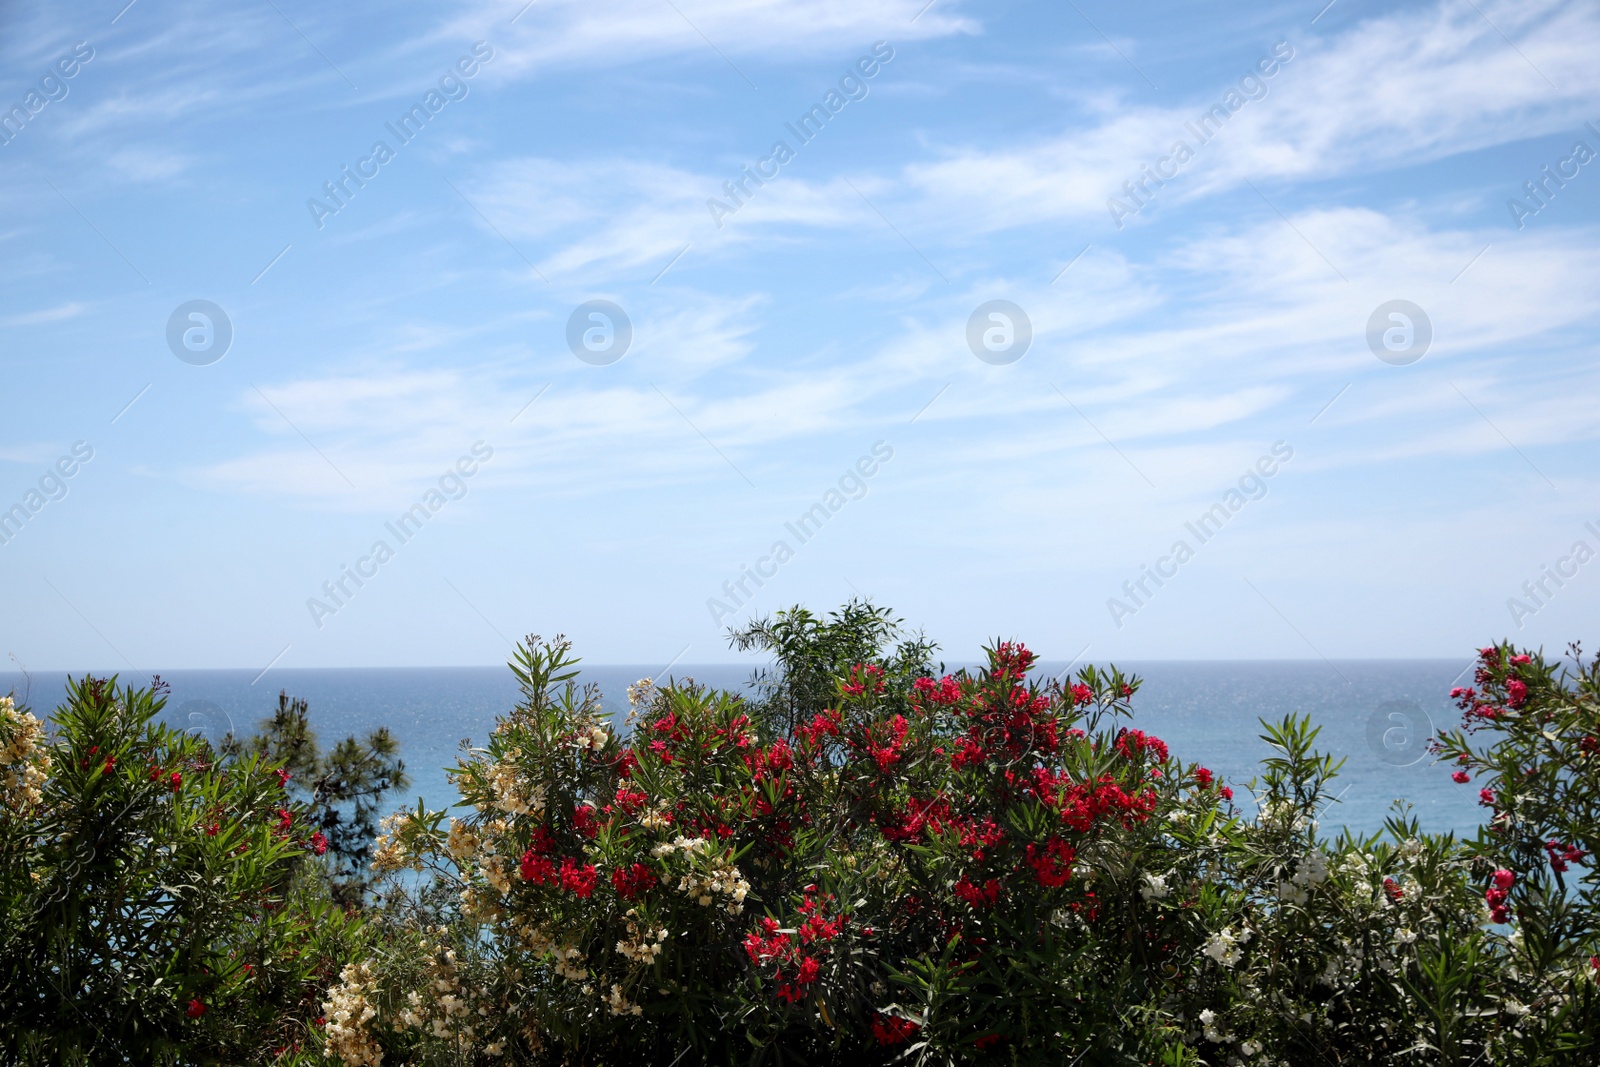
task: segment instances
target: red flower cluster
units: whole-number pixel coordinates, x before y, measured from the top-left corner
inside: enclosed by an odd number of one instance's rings
[[[810,726],[798,726],[795,731],[797,739],[808,742],[812,747],[821,746],[823,737],[838,737],[841,732],[841,721],[836,712],[828,711],[814,716]]]
[[[1515,883],[1516,877],[1513,871],[1505,869],[1497,869],[1492,876],[1492,886],[1485,891],[1485,899],[1490,909],[1492,922],[1503,924],[1510,921],[1510,913],[1507,903],[1509,891]]]
[[[863,695],[870,691],[874,696],[883,693],[886,687],[885,673],[881,667],[869,664],[856,664],[850,668],[847,681],[840,685],[841,692],[848,695]]]
[[[992,906],[998,899],[1002,891],[1002,886],[998,879],[990,878],[981,887],[970,881],[964,873],[954,886],[954,891],[957,896],[975,910],[979,910]],[[1030,852],[1033,846],[1029,846]]]
[[[760,921],[766,935],[765,939],[759,932],[751,932],[742,942],[752,964],[760,968],[769,964],[778,964],[772,978],[777,984],[776,996],[781,1000],[792,1005],[804,999],[808,987],[815,983],[820,973],[820,967],[814,956],[802,955],[789,934],[780,932],[779,923],[769,916]],[[785,969],[792,965],[793,969],[786,978]]]
[[[616,891],[624,900],[635,900],[657,884],[658,880],[652,869],[641,863],[635,863],[628,867],[618,867],[612,871],[611,880]]]
[[[599,880],[595,866],[591,864],[579,866],[570,856],[562,859],[560,871],[560,879],[563,887],[583,900],[589,898]]]
[[[883,743],[875,743],[878,738],[874,736],[877,731],[871,727],[867,729],[862,747],[875,762],[880,772],[888,773],[902,758],[904,742],[909,729],[909,721],[903,716],[897,714],[883,726],[883,732],[878,735]]]
[[[320,831],[316,831],[310,836],[309,843],[311,849],[315,855],[320,856],[324,855],[328,848],[328,842],[324,834]]]
[[[1053,837],[1046,841],[1042,850],[1030,843],[1026,849],[1027,864],[1033,869],[1038,883],[1045,888],[1058,888],[1067,884],[1071,877],[1075,860],[1075,850],[1070,844],[1057,837]]]
[[[1559,873],[1565,873],[1568,869],[1568,864],[1580,862],[1586,857],[1587,853],[1582,849],[1553,840],[1549,840],[1543,846],[1547,852],[1549,860],[1553,870]]]
[[[913,683],[913,707],[920,711],[924,702],[939,706],[953,706],[961,699],[962,693],[960,685],[952,676],[947,675],[937,681],[929,677],[919,677]]]
[[[1118,732],[1115,743],[1116,751],[1124,757],[1131,760],[1138,759],[1147,752],[1155,762],[1166,764],[1169,757],[1168,746],[1161,740],[1136,729],[1125,729]],[[1200,784],[1209,784],[1210,771],[1206,771],[1207,781]]]
[[[871,1031],[877,1044],[881,1046],[891,1046],[905,1043],[921,1029],[920,1024],[898,1017],[875,1014],[871,1024]]]

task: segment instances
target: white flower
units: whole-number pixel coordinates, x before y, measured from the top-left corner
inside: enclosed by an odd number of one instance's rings
[[[1240,946],[1249,940],[1250,932],[1244,929],[1237,937],[1229,927],[1209,937],[1202,948],[1203,953],[1221,966],[1231,969],[1241,961],[1243,953]]]
[[[1148,874],[1143,875],[1146,885],[1141,888],[1140,893],[1144,900],[1148,901],[1152,899],[1164,899],[1171,893],[1164,876]]]
[[[1413,943],[1417,940],[1417,934],[1408,928],[1402,927],[1395,932],[1394,939],[1398,944],[1409,945]]]
[[[1215,1012],[1210,1009],[1205,1009],[1200,1012],[1199,1018],[1203,1026],[1209,1027],[1213,1025],[1216,1017]]]
[[[1258,1042],[1252,1039],[1242,1042],[1239,1047],[1240,1052],[1247,1057],[1252,1057],[1261,1051],[1263,1046]]]

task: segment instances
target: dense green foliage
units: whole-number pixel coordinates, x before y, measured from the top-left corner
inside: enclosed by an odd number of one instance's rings
[[[1474,688],[1458,690],[1464,728],[1438,738],[1439,772],[1481,792],[1487,823],[1473,841],[1427,833],[1402,808],[1380,834],[1326,836],[1319,827],[1339,765],[1317,750],[1317,729],[1293,714],[1263,726],[1272,753],[1252,783],[1225,783],[1135,726],[1139,680],[1112,670],[1041,679],[1025,647],[997,641],[980,670],[942,674],[931,645],[880,609],[856,602],[825,618],[795,608],[733,634],[736,646],[773,657],[751,696],[646,680],[631,688],[627,728],[611,724],[565,641],[527,641],[512,664],[523,698],[450,773],[462,800],[452,814],[416,806],[374,823],[382,796],[405,780],[386,733],[319,751],[304,704],[284,697],[259,737],[211,749],[156,725],[157,695],[86,679],[55,714],[53,739],[9,707],[0,732],[4,776],[0,1036],[16,1062],[226,1062],[636,1064],[1507,1064],[1544,1067],[1600,1061],[1600,936],[1592,855],[1600,837],[1600,667],[1576,652],[1559,664],[1506,646],[1483,649]]]

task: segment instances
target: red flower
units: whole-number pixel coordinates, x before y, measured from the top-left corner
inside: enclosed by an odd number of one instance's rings
[[[1403,899],[1404,895],[1403,888],[1391,878],[1385,877],[1383,881],[1383,889],[1385,893],[1392,902],[1398,902]]]
[[[173,771],[170,775],[169,780],[172,791],[177,792],[181,790],[183,779],[181,773],[177,771]]]
[[[279,788],[286,788],[287,784],[291,777],[291,773],[285,768],[278,768],[275,772],[278,778]]]
[[[981,909],[993,905],[1000,895],[1001,887],[999,881],[993,878],[989,879],[981,888],[972,882],[963,874],[954,887],[955,894],[974,909]]]
[[[1214,777],[1212,772],[1208,769],[1203,767],[1196,767],[1193,773],[1197,783],[1202,788],[1211,786]]]
[[[1491,806],[1495,804],[1496,800],[1496,796],[1494,792],[1487,788],[1482,788],[1479,794],[1480,799],[1479,804],[1485,806]]]
[[[800,962],[799,969],[795,980],[801,984],[812,984],[817,980],[819,973],[819,965],[813,957],[804,957]]]
[[[582,804],[574,808],[574,825],[578,832],[587,838],[592,839],[598,834],[598,822],[595,817],[595,808],[588,804]],[[643,798],[645,794],[639,793],[638,797]]]
[[[1520,707],[1526,700],[1528,692],[1526,684],[1519,679],[1513,678],[1508,681],[1506,686],[1508,697],[1507,703],[1512,707]]]
[[[1090,703],[1094,700],[1094,693],[1088,686],[1081,683],[1075,683],[1070,689],[1073,706]]]
[[[1451,777],[1453,781],[1459,784],[1466,784],[1470,779],[1469,775],[1465,771],[1458,770],[1452,773]]]
[[[321,831],[314,832],[309,841],[311,848],[315,855],[320,856],[325,854],[328,847],[328,843],[326,838]]]
[[[1072,876],[1075,853],[1073,846],[1058,837],[1051,837],[1042,849],[1031,844],[1026,847],[1026,863],[1033,868],[1037,882],[1045,888],[1056,888],[1066,885]]]
[[[196,1019],[200,1017],[208,1010],[206,1005],[198,999],[192,998],[189,1003],[186,1009],[186,1016],[191,1019]]]
[[[1219,793],[1224,800],[1232,801],[1234,793],[1231,787],[1224,786],[1219,789]]]
[[[561,885],[582,899],[587,899],[592,893],[598,881],[595,865],[587,864],[580,867],[571,857],[563,859],[560,871]]]
[[[653,871],[644,864],[635,863],[628,867],[619,867],[612,870],[611,881],[618,894],[628,900],[636,899],[657,884],[658,880]]]
[[[102,774],[109,774],[113,771],[116,761],[115,756],[107,756],[104,762],[102,769]]]
[[[920,1030],[920,1025],[907,1019],[879,1014],[875,1016],[871,1024],[871,1030],[875,1040],[881,1046],[890,1046],[904,1043]]]
[[[521,858],[519,872],[523,880],[537,885],[554,884],[557,880],[554,864],[549,858],[537,854],[530,848]]]
[[[293,819],[292,813],[287,809],[280,808],[277,812],[278,820],[278,830],[282,832],[286,832],[290,829]]]
[[[1503,890],[1508,890],[1512,888],[1516,880],[1516,876],[1514,872],[1506,869],[1497,869],[1493,874],[1492,878],[1496,888]]]

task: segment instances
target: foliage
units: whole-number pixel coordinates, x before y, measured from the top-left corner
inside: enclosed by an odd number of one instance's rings
[[[305,807],[305,823],[323,835],[326,855],[324,861],[336,901],[349,907],[362,902],[371,886],[370,853],[387,794],[409,786],[397,744],[387,728],[379,727],[362,739],[347,736],[325,754],[310,723],[307,701],[280,692],[274,716],[261,722],[255,735],[242,739],[230,734],[220,744],[225,759],[254,759],[288,772],[288,793]]]
[[[797,608],[733,634],[736,646],[775,658],[749,696],[648,679],[630,688],[628,722],[613,725],[565,640],[528,639],[510,664],[523,693],[481,749],[465,749],[450,775],[462,798],[454,818],[420,804],[372,824],[380,797],[404,778],[387,734],[319,753],[302,703],[284,697],[261,737],[216,753],[153,722],[160,696],[89,679],[73,687],[49,740],[31,715],[0,705],[1,1038],[19,1061],[180,1063],[290,1061],[336,1064],[1163,1064],[1486,1064],[1547,1067],[1600,1060],[1600,951],[1592,858],[1600,828],[1600,665],[1496,646],[1482,650],[1474,687],[1457,691],[1464,727],[1436,739],[1442,772],[1480,790],[1488,821],[1473,841],[1426,833],[1402,806],[1379,834],[1324,836],[1319,823],[1339,769],[1304,716],[1263,723],[1270,754],[1252,782],[1227,784],[1133,724],[1139,681],[1114,669],[1044,679],[1025,646],[995,640],[980,669],[943,673],[930,644],[883,610],[855,601],[825,618]],[[329,901],[330,868],[348,888],[379,878],[355,922]],[[353,870],[372,831],[370,875]],[[337,867],[314,862],[323,844]]]
[[[1138,679],[1086,667],[1075,679],[1034,679],[1032,652],[996,641],[983,669],[936,676],[921,638],[890,647],[901,631],[886,612],[856,603],[824,620],[797,608],[734,634],[735,644],[778,658],[753,701],[691,685],[633,686],[627,734],[612,730],[564,641],[530,641],[517,652],[525,700],[452,773],[468,811],[453,820],[422,808],[395,817],[375,856],[380,867],[428,871],[434,896],[411,903],[412,940],[374,952],[354,989],[367,1022],[340,1036],[343,1063],[434,1061],[589,1063],[1057,1063],[1194,1064],[1571,1063],[1595,1055],[1597,1022],[1589,898],[1515,874],[1520,926],[1509,936],[1492,922],[1483,891],[1506,880],[1490,842],[1525,861],[1557,833],[1564,864],[1586,862],[1595,823],[1556,823],[1593,811],[1592,700],[1547,686],[1551,717],[1538,732],[1571,741],[1564,771],[1499,754],[1527,789],[1520,844],[1495,831],[1475,844],[1424,833],[1402,809],[1379,835],[1325,839],[1317,824],[1339,766],[1316,750],[1316,729],[1296,715],[1265,725],[1266,759],[1248,812],[1235,805],[1233,789],[1129,723]]]
[[[305,823],[306,810],[287,797],[273,766],[256,757],[222,763],[205,741],[157,723],[164,689],[119,688],[116,678],[69,680],[66,703],[53,714],[54,736],[47,738],[34,715],[0,699],[3,757],[12,769],[22,763],[44,771],[30,790],[9,793],[0,809],[0,1043],[6,1063],[264,1063],[306,1041],[319,1001],[358,931],[328,899],[320,878],[305,876],[318,839]]]

